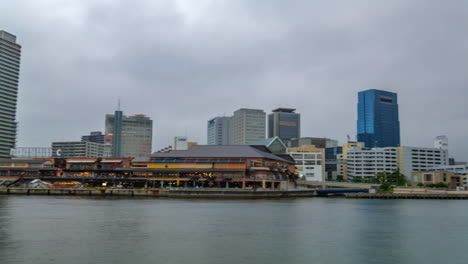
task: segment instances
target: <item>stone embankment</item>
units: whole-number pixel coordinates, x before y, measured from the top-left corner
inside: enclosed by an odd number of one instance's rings
[[[468,199],[468,191],[453,191],[432,189],[420,188],[395,188],[393,193],[364,193],[350,194],[346,194],[346,198],[359,199],[445,199],[451,199],[449,200],[458,199]]]
[[[249,189],[174,189],[170,190],[164,189],[108,189],[64,188],[0,188],[0,195],[63,195],[86,196],[116,196],[139,197],[157,197],[180,198],[238,198],[242,199],[265,198],[279,198],[302,197],[313,197],[317,195],[315,190],[273,190],[259,189],[255,190]]]

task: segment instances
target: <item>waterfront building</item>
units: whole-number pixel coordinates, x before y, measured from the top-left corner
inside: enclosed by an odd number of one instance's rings
[[[122,111],[118,110],[113,114],[107,114],[105,124],[105,134],[109,137],[111,148],[111,155],[113,158],[134,157],[147,156],[151,154],[153,121],[148,117],[142,114],[130,116],[123,115]]]
[[[340,146],[335,146],[337,147],[331,147],[325,148],[325,178],[328,180],[335,180],[339,178],[343,178],[342,174],[339,174],[339,172],[338,167],[340,162],[339,159],[341,159],[342,149],[344,149]]]
[[[400,172],[404,174],[409,180],[412,172],[424,171],[428,168],[438,166],[443,166],[448,165],[448,150],[444,149],[435,148],[431,148],[411,147],[402,146],[398,148],[398,152],[399,156],[398,160]]]
[[[134,159],[132,162],[133,167],[128,169],[118,169],[123,172],[127,172],[136,177],[142,176],[152,178],[160,184],[170,182],[175,186],[183,186],[188,187],[201,186],[210,187],[214,186],[223,187],[237,187],[244,188],[249,186],[253,186],[265,188],[278,188],[281,181],[293,178],[295,173],[294,160],[288,155],[277,155],[273,153],[265,146],[233,145],[226,146],[220,145],[197,145],[187,150],[173,151],[157,153],[153,153],[150,157],[142,157]]]
[[[48,158],[52,157],[52,148],[50,147],[17,147],[14,149],[12,149],[10,154],[12,158]]]
[[[295,147],[299,147],[305,145],[313,145],[319,148],[327,148],[334,147],[338,146],[338,141],[333,139],[326,138],[310,137],[304,137],[300,138],[293,138],[289,140],[286,140],[285,143],[289,148]]]
[[[0,180],[0,186],[7,186],[12,183],[19,180],[21,176],[22,177],[29,177],[52,176],[56,176],[57,169],[54,167],[54,163],[50,160],[46,159],[0,159],[0,176],[3,176]]]
[[[231,119],[230,128],[230,144],[235,145],[250,145],[261,140],[265,140],[266,118],[266,113],[262,110],[241,108],[241,109],[235,111]]]
[[[358,109],[357,132],[358,141],[364,143],[366,148],[383,147],[400,147],[400,128],[397,97],[397,94],[391,92],[373,89],[369,90],[358,92]]]
[[[174,150],[187,150],[188,148],[188,144],[187,137],[175,137],[174,140]]]
[[[92,132],[88,135],[85,135],[81,137],[81,141],[92,142],[104,144],[105,142],[105,135],[100,131],[94,131],[96,132]]]
[[[74,141],[70,141],[66,142],[52,142],[52,157],[57,158],[102,158],[104,155],[104,144],[92,142]]]
[[[231,117],[216,117],[209,120],[208,119],[207,130],[207,144],[210,145],[229,145],[230,135],[230,127]]]
[[[407,180],[410,181],[411,173],[421,171],[427,170],[428,167],[444,165],[448,164],[448,160],[447,151],[439,149],[401,146],[401,147],[372,148],[352,147],[347,153],[347,157],[346,161],[347,167],[347,177],[350,179],[357,177],[364,178],[374,177],[378,173],[386,172],[389,173],[398,170],[407,177]]]
[[[0,158],[8,158],[10,155],[10,150],[15,148],[17,131],[16,114],[17,105],[18,87],[20,69],[21,47],[16,41],[16,36],[0,29],[0,109]]]
[[[297,173],[299,178],[303,178],[308,181],[321,182],[325,180],[324,176],[325,174],[325,167],[324,165],[325,153],[323,148],[318,148],[313,145],[303,145],[302,147],[288,148],[288,154],[294,159]]]
[[[411,179],[411,185],[416,186],[421,183],[425,185],[431,184],[444,183],[448,184],[450,188],[454,188],[464,186],[463,181],[463,175],[460,175],[453,172],[443,171],[425,171],[421,172],[413,172]]]
[[[337,156],[337,175],[341,175],[343,178],[343,180],[348,180],[348,175],[347,162],[348,152],[349,152],[351,148],[357,147],[362,148],[364,147],[364,143],[360,142],[348,142],[342,145],[342,153],[338,155]]]
[[[398,148],[391,147],[381,148],[371,148],[351,147],[347,154],[346,165],[347,163],[347,178],[351,180],[355,178],[368,178],[375,177],[379,173],[384,173],[382,172],[390,173],[398,170]]]
[[[114,177],[118,176],[122,177],[124,175],[119,175],[116,173],[116,169],[121,168],[130,168],[132,158],[122,158],[118,159],[112,158],[105,158],[101,159],[91,158],[67,158],[65,167],[62,170],[62,176],[69,177]]]
[[[279,108],[272,110],[272,113],[268,115],[268,138],[279,137],[282,141],[289,140],[295,138],[300,138],[300,114],[295,112],[296,109],[288,108]]]
[[[468,166],[465,162],[465,164],[451,165],[443,165],[439,166],[427,167],[422,171],[445,171],[452,172],[459,175],[463,175],[463,184],[464,186],[468,186]]]

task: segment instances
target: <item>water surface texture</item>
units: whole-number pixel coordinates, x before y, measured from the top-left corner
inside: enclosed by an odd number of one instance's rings
[[[354,200],[321,198],[276,200],[225,200],[115,199],[64,197],[1,196],[0,201],[0,263],[133,263],[224,263],[398,263],[468,263],[467,247],[468,243],[468,201],[423,200]]]

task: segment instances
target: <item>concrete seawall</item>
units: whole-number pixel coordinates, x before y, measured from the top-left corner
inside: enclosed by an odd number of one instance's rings
[[[373,194],[365,193],[358,193],[354,194],[345,194],[346,198],[351,199],[432,199],[455,200],[463,200],[468,199],[468,194],[460,193],[461,194],[451,193],[439,193],[441,194],[435,193],[377,193]]]
[[[294,190],[284,191],[237,189],[180,189],[170,190],[148,189],[91,189],[57,188],[0,188],[0,195],[60,195],[83,196],[115,196],[138,197],[149,197],[188,198],[217,198],[221,199],[226,198],[249,199],[262,198],[280,198],[303,197],[313,197],[317,195],[315,190]]]

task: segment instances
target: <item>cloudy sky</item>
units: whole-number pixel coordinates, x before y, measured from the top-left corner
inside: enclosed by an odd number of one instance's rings
[[[399,99],[402,145],[431,147],[435,136],[445,134],[450,138],[451,156],[468,161],[468,132],[468,1],[393,0],[385,1],[355,1],[211,0],[134,1],[120,0],[2,0],[0,4],[0,28],[16,35],[22,47],[22,58],[17,119],[19,123],[18,146],[49,146],[52,141],[79,140],[81,135],[104,128],[104,115],[116,110],[118,98],[122,100],[122,110],[127,114],[144,113],[154,119],[154,150],[172,144],[174,136],[185,135],[191,140],[206,144],[206,123],[209,118],[229,114],[241,107],[264,109],[267,113],[277,107],[295,107],[302,115],[302,135],[336,138],[343,144],[347,134],[355,137],[357,92],[368,89],[380,89],[398,92]]]

